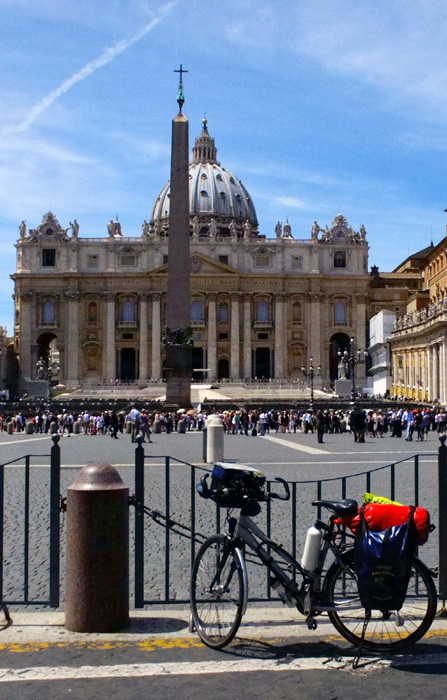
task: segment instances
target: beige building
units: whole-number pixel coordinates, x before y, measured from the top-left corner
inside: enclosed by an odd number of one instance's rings
[[[409,298],[405,312],[396,320],[391,338],[393,383],[392,394],[401,397],[447,404],[447,239],[445,238],[436,246],[430,246],[415,256],[421,280],[420,291],[412,294]],[[408,266],[409,258],[401,267]]]
[[[204,119],[203,131],[195,143],[189,170],[191,256],[185,263],[191,266],[191,323],[194,333],[193,364],[197,377],[233,380],[299,378],[312,357],[315,366],[321,366],[321,384],[328,386],[337,378],[338,350],[348,348],[351,335],[362,350],[368,345],[367,326],[370,314],[371,277],[368,272],[368,248],[364,226],[356,233],[340,213],[328,227],[320,228],[316,222],[297,239],[288,221],[271,232],[259,232],[254,202],[240,180],[217,162],[217,151]],[[28,230],[22,222],[17,248],[17,270],[12,276],[15,283],[15,350],[19,358],[22,380],[36,378],[36,363],[41,356],[60,365],[58,380],[69,387],[104,384],[134,379],[140,386],[163,378],[165,310],[167,280],[169,221],[169,181],[157,197],[149,223],[145,220],[138,235],[125,236],[118,221],[109,221],[103,238],[74,221],[65,229],[50,212],[35,229]],[[364,383],[364,368],[357,371],[359,387]]]

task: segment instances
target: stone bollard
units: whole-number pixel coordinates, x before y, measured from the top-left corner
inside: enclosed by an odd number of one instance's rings
[[[73,425],[73,433],[76,434],[80,434],[81,430],[81,426],[80,426],[79,422],[75,421]]]
[[[26,423],[25,428],[25,433],[29,435],[34,433],[34,425],[32,421],[30,421]]]
[[[66,587],[65,625],[68,630],[79,632],[107,632],[121,629],[129,623],[129,489],[123,483],[117,470],[109,464],[92,464],[83,468],[67,491]]]
[[[57,433],[58,427],[57,422],[53,421],[50,424],[50,434],[54,434]]]
[[[126,424],[126,433],[128,434],[132,434],[133,424],[133,422],[129,421]]]
[[[182,419],[181,418],[178,422],[177,427],[177,432],[180,433],[185,434],[186,432],[186,422]]]
[[[342,433],[346,432],[347,428],[347,424],[345,419],[342,419],[340,422],[340,432]]]
[[[224,438],[223,421],[217,417],[207,421],[207,463],[213,463],[224,460]]]
[[[159,420],[154,420],[152,428],[152,432],[155,434],[161,434],[161,421]]]
[[[7,434],[9,435],[13,435],[14,431],[14,424],[12,421],[7,424]]]

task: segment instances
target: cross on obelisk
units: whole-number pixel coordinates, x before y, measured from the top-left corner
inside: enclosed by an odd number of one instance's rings
[[[174,118],[172,126],[172,141],[168,254],[168,276],[166,321],[167,325],[164,341],[166,348],[166,408],[188,408],[191,404],[190,390],[192,371],[192,335],[190,319],[190,226],[189,203],[189,157],[188,122],[182,111],[184,102],[183,85],[183,73],[187,72],[180,64],[180,69],[175,71],[180,73],[179,92],[177,100],[180,108],[179,114]]]
[[[173,71],[180,74],[179,79],[179,91],[177,100],[179,105],[179,115],[180,113],[181,115],[184,102],[183,85],[183,73],[188,73],[188,71],[184,69],[183,68],[182,64],[180,64],[180,69],[177,69]]]

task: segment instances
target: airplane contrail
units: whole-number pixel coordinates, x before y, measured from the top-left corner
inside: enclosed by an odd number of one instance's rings
[[[114,58],[128,49],[143,38],[154,28],[158,25],[169,11],[177,4],[177,0],[174,0],[162,6],[159,11],[157,16],[146,25],[142,30],[132,37],[128,39],[122,39],[109,48],[105,49],[99,57],[88,63],[82,68],[70,77],[64,80],[62,84],[34,105],[30,111],[22,121],[15,127],[14,131],[22,132],[27,130],[45,110],[55,102],[58,98],[69,90],[76,84],[88,77],[97,70],[111,62]]]

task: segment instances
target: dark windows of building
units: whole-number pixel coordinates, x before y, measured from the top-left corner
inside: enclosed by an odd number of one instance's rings
[[[54,301],[45,301],[42,307],[42,323],[45,325],[53,325],[55,322],[55,305]]]
[[[259,301],[256,308],[257,310],[256,320],[259,322],[264,322],[264,323],[269,321],[269,307],[267,302],[265,301]]]
[[[51,249],[47,248],[42,250],[42,266],[45,267],[54,267],[56,264],[56,250],[51,248]]]
[[[219,259],[218,257],[219,262],[227,265],[229,264],[229,260],[228,255],[219,255]]]
[[[201,322],[204,320],[203,305],[203,301],[200,299],[196,299],[191,301],[191,322]]]
[[[130,323],[131,322],[135,322],[136,318],[135,309],[135,302],[127,300],[122,305],[122,321]]]
[[[336,325],[345,325],[347,322],[347,313],[346,306],[345,302],[336,302],[334,309],[334,321]]]
[[[226,332],[221,332],[218,334],[219,340],[228,340],[229,336],[230,335]]]
[[[228,323],[229,319],[229,309],[228,304],[227,302],[223,302],[219,304],[218,317],[219,323]]]
[[[336,251],[334,254],[334,268],[346,268],[346,252],[344,251]]]

